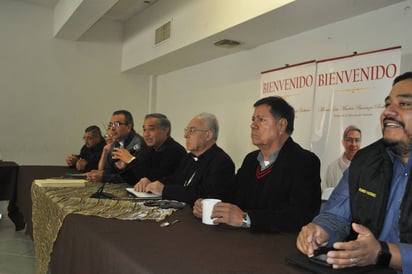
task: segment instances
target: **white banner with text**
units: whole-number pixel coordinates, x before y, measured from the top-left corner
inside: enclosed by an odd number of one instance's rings
[[[384,107],[384,100],[391,89],[393,79],[400,74],[401,47],[395,47],[387,49],[356,54],[348,56],[319,61],[313,61],[268,71],[262,72],[260,98],[274,95],[283,97],[296,109],[295,130],[292,136],[294,140],[306,148],[316,153],[321,160],[322,164],[321,176],[323,177],[328,164],[336,159],[343,153],[342,138],[344,129],[350,125],[354,125],[362,129],[362,137],[361,148],[382,137],[379,119]]]

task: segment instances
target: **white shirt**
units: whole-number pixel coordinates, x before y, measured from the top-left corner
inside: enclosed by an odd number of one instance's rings
[[[327,200],[331,192],[334,188],[339,182],[343,175],[343,173],[349,166],[351,162],[351,161],[346,158],[344,154],[343,153],[340,157],[328,165],[324,179],[321,184],[322,192],[322,198],[323,200]]]

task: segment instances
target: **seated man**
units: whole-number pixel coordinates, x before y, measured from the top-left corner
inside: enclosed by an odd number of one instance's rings
[[[226,202],[217,203],[214,207],[211,218],[216,218],[213,223],[224,223],[231,226],[249,228],[254,231],[269,231],[273,232],[284,231],[289,232],[298,231],[303,224],[312,219],[319,211],[321,202],[320,177],[320,160],[315,154],[302,148],[290,136],[294,129],[294,109],[284,100],[280,97],[269,97],[258,100],[254,105],[255,109],[252,117],[251,130],[252,143],[260,149],[247,155],[236,175],[231,195]],[[193,210],[194,216],[201,217],[203,211],[200,198],[195,204]]]
[[[198,198],[223,198],[231,182],[234,175],[234,164],[230,157],[220,148],[216,144],[219,129],[217,119],[213,114],[205,113],[201,113],[193,118],[185,129],[186,148],[190,151],[183,159],[177,169],[172,175],[153,182],[140,181],[134,188],[138,191],[149,191],[158,195],[162,195],[163,199],[172,199],[185,202],[191,204]]]
[[[114,151],[115,147],[119,147],[127,149],[133,156],[136,161],[143,161],[144,153],[146,146],[142,137],[135,132],[133,118],[130,112],[124,110],[114,111],[108,125],[108,129],[114,140],[108,153],[105,161],[103,170],[93,170],[87,173],[86,177],[89,181],[96,182],[103,182],[120,183],[124,181],[119,174],[127,165],[128,163],[121,161]]]
[[[333,247],[339,250],[327,252],[327,263],[336,268],[345,268],[356,266],[378,265],[379,267],[392,268],[402,273],[412,273],[412,185],[410,176],[412,165],[412,72],[407,72],[395,78],[391,91],[385,99],[385,107],[380,118],[383,138],[357,152],[348,168],[326,204],[322,212],[307,225],[303,227],[297,239],[297,246],[300,251],[309,256],[313,256],[315,250],[322,246]]]
[[[66,158],[66,162],[69,167],[73,167],[80,171],[85,171],[85,172],[89,171],[93,169],[97,169],[100,156],[105,145],[105,141],[102,136],[99,127],[94,125],[86,128],[84,134],[83,139],[85,143],[82,148],[79,155],[70,155]]]
[[[132,159],[132,155],[125,149],[118,149],[119,158],[123,161],[129,163],[125,171],[120,174],[129,184],[134,185],[140,181],[144,181],[148,182],[157,180],[162,177],[170,175],[176,170],[182,159],[187,153],[184,147],[177,142],[170,136],[171,130],[171,124],[167,117],[164,114],[156,113],[145,115],[145,118],[143,128],[143,137],[148,149],[143,163],[139,165],[137,161]]]
[[[361,142],[361,131],[357,126],[349,125],[344,131],[342,140],[342,144],[344,148],[343,154],[337,159],[328,165],[326,172],[325,179],[321,182],[322,194],[322,199],[327,200],[330,194],[333,189],[338,183],[342,177],[343,173],[349,166],[353,157],[360,148]]]

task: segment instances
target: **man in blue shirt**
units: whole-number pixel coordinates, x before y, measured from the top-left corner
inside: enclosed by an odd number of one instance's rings
[[[351,165],[334,191],[324,209],[312,222],[303,227],[297,239],[297,246],[300,251],[312,257],[315,250],[322,246],[332,247],[336,249],[327,253],[327,263],[333,265],[333,268],[344,268],[356,266],[378,265],[382,267],[389,267],[404,273],[412,273],[412,196],[412,180],[409,176],[412,164],[412,72],[406,72],[395,79],[390,93],[385,99],[385,107],[380,119],[383,134],[383,138],[359,151],[353,159]]]

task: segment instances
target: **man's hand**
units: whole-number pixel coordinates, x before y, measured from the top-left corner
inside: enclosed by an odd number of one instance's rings
[[[87,180],[91,182],[101,182],[102,180],[103,175],[103,171],[101,170],[93,170],[85,174]]]
[[[112,159],[115,159],[123,161],[125,163],[129,163],[133,157],[133,156],[127,149],[121,148],[114,148],[113,151],[112,155]]]
[[[143,178],[142,178],[135,184],[134,189],[139,192],[146,192],[146,186],[152,182],[147,178],[145,177]]]
[[[193,212],[194,216],[198,218],[202,218],[202,199],[200,198],[196,200],[193,207]]]
[[[76,169],[79,171],[83,171],[86,167],[86,166],[88,163],[88,161],[84,159],[80,158],[76,163]]]
[[[212,219],[216,218],[213,223],[224,223],[228,225],[236,227],[240,227],[242,226],[243,218],[244,211],[243,211],[237,206],[233,204],[220,202],[214,205],[214,209],[213,209],[211,217]]]
[[[162,195],[163,190],[164,186],[160,181],[155,181],[155,182],[148,184],[145,189],[146,192],[150,192],[157,195]]]
[[[322,246],[326,246],[329,240],[329,236],[323,228],[318,225],[310,222],[307,226],[303,226],[297,238],[296,244],[298,249],[303,253],[310,257],[314,255],[314,250]]]
[[[66,160],[66,164],[71,167],[71,166],[75,166],[77,161],[78,161],[78,159],[75,155],[71,154],[72,155],[67,156]]]
[[[369,229],[359,224],[353,223],[352,226],[353,230],[359,234],[356,240],[347,242],[337,242],[332,246],[336,249],[339,249],[339,251],[329,251],[327,255],[327,262],[333,265],[333,268],[343,268],[355,266],[361,266],[372,265],[376,263],[377,256],[381,248],[379,241],[377,240]]]

